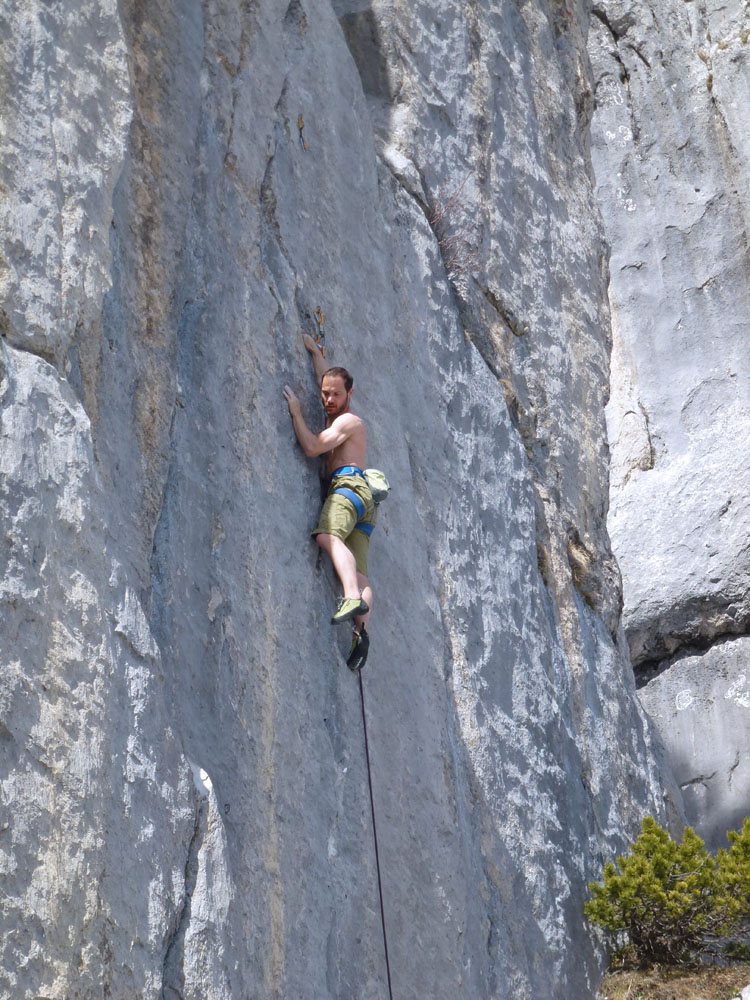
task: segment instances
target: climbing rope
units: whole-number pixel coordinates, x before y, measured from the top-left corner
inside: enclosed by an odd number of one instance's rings
[[[358,671],[361,702],[364,738],[370,798],[377,876],[385,958],[389,997],[393,1000],[391,978],[384,909],[382,885],[375,812],[368,739],[362,675],[362,671]]]

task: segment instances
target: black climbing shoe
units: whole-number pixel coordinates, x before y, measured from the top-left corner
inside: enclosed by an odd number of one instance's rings
[[[360,671],[364,666],[366,662],[369,650],[369,636],[364,624],[361,624],[359,632],[354,629],[352,647],[347,662],[347,666],[354,672]]]

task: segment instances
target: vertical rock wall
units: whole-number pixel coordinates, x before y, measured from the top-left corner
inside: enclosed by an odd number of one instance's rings
[[[750,774],[747,763],[749,571],[747,532],[750,395],[750,367],[748,363],[750,158],[746,110],[750,99],[750,9],[746,6],[679,2],[595,4],[589,44],[596,80],[596,112],[592,128],[597,193],[612,250],[610,294],[613,322],[612,396],[608,411],[612,456],[610,531],[623,574],[626,628],[634,663],[642,681],[641,699],[658,726],[684,794],[688,818],[714,846],[725,845],[724,834],[747,815]]]
[[[280,389],[291,382],[315,425],[317,396],[300,338],[324,310],[330,360],[353,370],[356,407],[369,424],[371,459],[395,484],[372,541],[373,648],[364,676],[394,996],[581,998],[594,995],[602,958],[581,917],[586,883],[635,830],[643,812],[662,813],[661,790],[619,626],[620,578],[608,544],[605,421],[610,344],[605,253],[590,184],[587,135],[592,103],[583,11],[563,6],[307,0],[120,4],[12,4],[6,8],[3,147],[1,456],[0,505],[5,532],[0,699],[3,821],[0,849],[4,909],[0,977],[4,993],[63,998],[383,997],[386,982],[358,688],[343,662],[348,637],[329,626],[335,580],[308,537],[319,510],[319,473],[297,448]]]

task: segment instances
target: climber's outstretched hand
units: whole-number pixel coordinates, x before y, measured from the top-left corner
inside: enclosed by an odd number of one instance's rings
[[[301,414],[301,405],[299,399],[288,385],[285,385],[283,391],[284,396],[286,400],[290,414],[293,417]]]

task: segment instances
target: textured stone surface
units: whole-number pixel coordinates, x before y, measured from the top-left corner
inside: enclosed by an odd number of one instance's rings
[[[750,719],[749,640],[743,637],[718,643],[701,655],[687,656],[674,663],[639,691],[640,699],[662,736],[675,778],[682,788],[687,821],[697,829],[712,848],[726,847],[726,831],[740,828],[747,814],[750,797],[750,763],[747,752],[747,736]]]
[[[101,298],[111,284],[110,226],[112,192],[121,164],[131,114],[125,40],[115,0],[86,0],[78,4],[48,4],[8,0],[0,13],[0,31],[5,41],[0,73],[3,114],[0,126],[3,154],[0,166],[0,219],[4,250],[0,264],[0,330],[14,343],[62,363],[78,330],[101,337]]]
[[[555,6],[396,2],[120,3],[77,14],[61,5],[21,4],[2,16],[44,25],[28,39],[26,64],[67,67],[59,85],[24,98],[25,68],[5,53],[3,85],[16,93],[8,209],[0,234],[4,298],[1,510],[7,545],[2,607],[2,871],[5,904],[0,976],[9,995],[147,997],[377,998],[386,988],[358,689],[341,656],[348,642],[328,625],[335,587],[308,534],[318,512],[318,473],[296,447],[280,388],[294,384],[313,423],[318,403],[301,339],[317,306],[325,312],[330,360],[354,371],[356,405],[370,427],[370,461],[385,468],[395,487],[372,542],[376,604],[365,684],[394,996],[583,998],[594,994],[602,959],[581,918],[586,883],[637,828],[643,811],[662,813],[662,793],[619,625],[620,581],[608,544],[605,419],[610,341],[604,251],[590,185],[587,132],[591,101],[582,12]],[[35,157],[22,177],[23,121],[34,102],[52,122],[76,122],[65,170],[55,129],[27,133]],[[70,280],[25,244],[48,225],[52,255],[78,254]],[[82,223],[70,238],[62,220],[66,204],[81,205]]]
[[[89,421],[67,382],[49,364],[34,355],[3,345],[1,393],[0,502],[4,533],[2,598],[3,666],[0,696],[3,819],[0,864],[3,892],[3,954],[0,981],[4,996],[96,996],[109,986],[117,997],[158,995],[165,942],[184,902],[183,860],[193,831],[194,793],[166,707],[164,673],[140,598],[128,583],[120,560],[111,551],[105,526],[106,504],[96,472]]]
[[[596,2],[588,41],[596,83],[596,112],[592,125],[592,152],[597,194],[612,251],[610,292],[613,326],[612,393],[607,415],[612,453],[609,529],[623,575],[625,626],[636,670],[647,680],[660,673],[642,692],[644,703],[653,713],[680,782],[715,774],[710,783],[685,786],[689,819],[715,844],[723,844],[722,822],[737,823],[747,810],[745,787],[734,760],[748,756],[747,726],[729,723],[723,692],[741,685],[748,668],[746,640],[724,641],[748,633],[750,588],[748,470],[750,463],[750,356],[747,349],[750,267],[747,232],[750,209],[750,145],[747,110],[750,105],[750,8],[745,4],[664,2],[631,4]],[[687,671],[692,702],[684,702]]]
[[[635,662],[663,659],[685,644],[745,632],[750,615],[748,541],[748,420],[750,416],[750,370],[746,340],[746,318],[750,304],[750,254],[746,237],[750,204],[750,142],[746,116],[750,93],[750,15],[747,7],[675,2],[638,4],[604,3],[595,7],[589,46],[595,67],[597,110],[593,124],[593,158],[599,198],[612,251],[610,293],[614,334],[609,432],[612,445],[612,500],[609,526],[623,574],[626,627]]]

